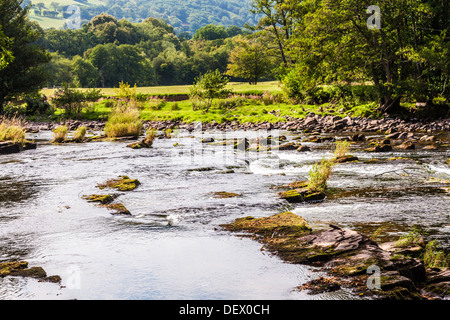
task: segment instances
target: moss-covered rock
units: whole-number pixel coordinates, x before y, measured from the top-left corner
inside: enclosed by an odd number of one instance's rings
[[[239,197],[243,195],[241,194],[240,194],[229,192],[221,191],[219,192],[214,192],[210,193],[212,194],[214,198],[226,198]]]
[[[326,195],[324,192],[311,192],[308,187],[302,187],[300,188],[295,189],[279,192],[278,194],[281,199],[284,199],[291,203],[297,203],[315,201],[319,201],[325,199]]]
[[[102,184],[98,184],[97,187],[101,189],[107,188],[111,188],[116,189],[120,191],[130,191],[136,189],[140,184],[139,180],[135,179],[131,179],[127,176],[121,176],[117,179],[111,179]]]
[[[358,157],[351,155],[347,155],[343,156],[336,158],[333,159],[333,162],[338,163],[342,163],[356,161],[360,160],[358,158]]]
[[[114,200],[117,196],[108,194],[104,195],[92,194],[94,195],[84,196],[83,195],[83,199],[87,200],[89,202],[98,202],[102,204],[108,204],[114,201]]]
[[[227,230],[234,231],[245,231],[265,236],[269,236],[275,233],[280,234],[293,236],[302,234],[311,231],[311,229],[303,218],[291,212],[285,212],[268,217],[256,218],[250,216],[236,219],[234,223],[223,225]]]
[[[37,278],[41,281],[52,282],[56,283],[61,281],[61,277],[57,275],[47,276],[45,270],[41,267],[33,267],[29,268],[27,261],[17,261],[13,262],[6,262],[0,263],[0,277],[12,276]]]
[[[106,208],[111,211],[112,211],[113,214],[120,215],[131,215],[130,211],[121,203],[115,203],[111,204],[107,204],[101,205],[101,206]]]

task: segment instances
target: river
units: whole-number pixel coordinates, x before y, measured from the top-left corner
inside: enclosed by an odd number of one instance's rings
[[[169,139],[156,139],[153,148],[136,150],[126,147],[129,141],[53,145],[51,132],[44,131],[28,136],[38,142],[38,149],[0,157],[0,261],[25,260],[32,266],[42,266],[49,275],[61,275],[61,284],[39,282],[34,279],[13,277],[0,278],[0,299],[275,299],[356,299],[349,291],[343,290],[311,296],[294,288],[322,275],[311,267],[286,263],[264,251],[256,241],[224,230],[219,226],[245,216],[263,217],[289,210],[305,218],[313,229],[325,227],[330,223],[364,232],[370,232],[385,240],[404,234],[415,224],[427,230],[430,236],[438,238],[445,248],[450,246],[450,218],[448,184],[450,169],[446,161],[449,156],[449,146],[436,151],[416,150],[370,153],[359,150],[356,144],[352,152],[361,161],[335,165],[329,183],[332,194],[323,202],[292,205],[279,198],[274,186],[305,179],[313,163],[332,154],[332,143],[305,143],[319,148],[305,154],[296,151],[260,152],[245,152],[226,147],[201,142],[202,137],[212,137],[218,142],[226,135],[221,132],[178,132]],[[111,214],[107,209],[86,201],[81,196],[107,192],[96,185],[121,175],[137,179],[142,183],[136,190],[121,193],[118,199],[132,213],[128,216]],[[257,137],[262,132],[250,131],[227,132],[226,138]],[[234,192],[241,196],[217,199],[212,192]],[[299,135],[291,132],[276,132],[291,139]],[[384,161],[393,157],[404,157],[410,160]]]

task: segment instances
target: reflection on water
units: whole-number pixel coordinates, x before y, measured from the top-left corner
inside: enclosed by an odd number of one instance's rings
[[[103,142],[61,145],[41,144],[37,149],[13,155],[2,156],[0,164],[0,261],[27,260],[32,265],[41,266],[50,274],[61,275],[64,287],[8,277],[0,279],[0,298],[7,299],[302,299],[350,299],[355,298],[344,290],[312,297],[293,288],[321,275],[306,266],[287,264],[260,250],[260,244],[247,238],[241,238],[221,230],[219,225],[247,215],[259,217],[290,210],[304,217],[313,228],[324,227],[331,223],[349,227],[386,240],[398,236],[414,223],[425,226],[448,247],[449,241],[449,196],[444,187],[449,185],[440,180],[430,181],[430,177],[450,179],[446,160],[448,153],[442,150],[433,153],[418,151],[407,153],[414,160],[372,162],[371,158],[387,159],[406,155],[402,153],[372,154],[355,151],[362,161],[337,165],[329,182],[332,193],[323,203],[290,205],[280,200],[272,187],[306,178],[313,162],[332,155],[329,147],[305,153],[290,151],[272,153],[240,152],[228,147],[200,143],[200,137],[182,132],[173,139],[157,139],[152,149],[133,150],[126,147],[126,142]],[[120,175],[126,175],[140,180],[141,184],[135,191],[120,194],[119,200],[131,211],[132,216],[113,216],[105,209],[83,200],[82,196],[101,192],[95,185]],[[213,197],[210,193],[222,191],[237,193],[243,196],[223,199]],[[243,138],[250,132],[233,132],[233,137]],[[211,134],[219,142],[221,133]],[[45,131],[40,138],[47,138]]]

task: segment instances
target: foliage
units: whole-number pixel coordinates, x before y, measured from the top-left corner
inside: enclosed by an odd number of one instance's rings
[[[423,257],[424,264],[428,267],[433,268],[445,268],[450,266],[450,254],[446,255],[444,251],[441,249],[441,245],[438,240],[435,239],[428,242],[425,248],[425,251]]]
[[[134,136],[136,137],[140,135],[143,127],[143,125],[139,118],[139,111],[135,108],[131,106],[124,104],[118,103],[114,108],[111,113],[105,126],[104,130],[105,134],[109,137],[115,137]]]
[[[245,38],[239,36],[234,39],[234,48],[231,50],[226,74],[233,77],[246,79],[251,84],[257,84],[258,80],[271,74],[274,65],[272,57],[268,55],[265,49],[266,46],[256,38],[251,38],[249,37]]]
[[[0,70],[6,67],[13,59],[14,58],[11,51],[10,52],[9,48],[13,40],[5,36],[1,29],[1,24],[0,27]]]
[[[38,114],[42,115],[49,111],[51,108],[46,96],[42,95],[37,95],[33,96],[28,94],[25,98],[26,105],[25,114],[29,116]]]
[[[40,89],[45,81],[45,72],[41,66],[49,61],[49,57],[43,48],[39,47],[34,43],[42,36],[42,31],[35,23],[30,23],[27,17],[28,11],[28,7],[22,8],[22,0],[2,0],[0,3],[0,23],[3,41],[7,38],[14,40],[9,45],[8,50],[15,59],[9,62],[7,66],[0,70],[0,114],[3,114],[3,106],[4,102],[12,99],[19,95],[36,92]]]
[[[58,126],[53,130],[54,136],[53,142],[58,143],[62,143],[65,141],[67,133],[68,133],[68,129],[66,125],[62,125]]]
[[[69,117],[75,113],[81,113],[83,107],[86,100],[83,92],[70,87],[66,84],[61,88],[59,88],[51,99],[52,104],[57,108],[61,108],[65,110],[65,112]]]
[[[336,147],[334,153],[335,159],[346,156],[350,148],[350,144],[348,141],[344,140],[340,141],[336,141],[335,145]]]
[[[128,83],[124,83],[122,80],[119,84],[119,88],[115,89],[115,96],[119,98],[122,98],[130,100],[135,100],[137,97],[137,88],[136,83],[132,88]]]
[[[382,16],[381,29],[368,29],[367,22],[369,16],[358,0],[306,0],[296,7],[287,8],[290,16],[295,18],[292,33],[286,43],[286,50],[295,63],[288,68],[292,71],[283,79],[292,96],[303,98],[318,85],[340,83],[349,86],[353,83],[371,81],[376,89],[377,99],[380,103],[382,112],[394,112],[398,110],[400,99],[416,101],[427,101],[439,95],[448,96],[446,85],[449,74],[448,7],[440,1],[403,0],[394,2],[386,0],[378,1]]]
[[[215,70],[207,73],[197,78],[194,84],[191,89],[190,94],[191,99],[199,99],[201,103],[205,103],[204,112],[208,112],[211,106],[213,99],[226,97],[231,91],[225,88],[229,81],[228,78],[222,75],[219,70]]]
[[[307,187],[310,192],[324,192],[327,186],[327,181],[331,173],[332,162],[326,159],[322,159],[320,163],[315,163],[309,173],[308,183]]]
[[[25,143],[25,133],[23,121],[19,118],[15,117],[9,118],[2,116],[0,116],[0,141],[12,141],[16,143]]]

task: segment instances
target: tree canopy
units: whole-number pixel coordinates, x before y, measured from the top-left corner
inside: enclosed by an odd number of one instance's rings
[[[3,113],[3,104],[5,100],[25,93],[35,92],[41,88],[46,78],[46,74],[42,66],[50,60],[49,56],[43,48],[35,44],[36,40],[42,36],[42,30],[36,23],[32,23],[27,19],[28,7],[22,7],[22,1],[12,0],[4,0],[0,2],[0,24],[3,35],[3,42],[6,38],[13,39],[7,50],[11,53],[9,56],[15,57],[4,68],[0,70],[0,102],[0,113]]]

